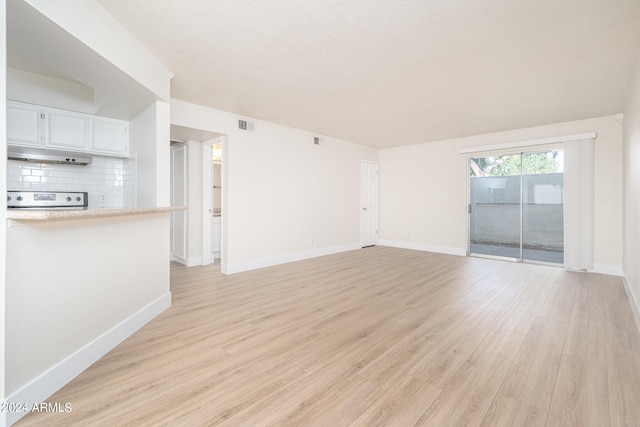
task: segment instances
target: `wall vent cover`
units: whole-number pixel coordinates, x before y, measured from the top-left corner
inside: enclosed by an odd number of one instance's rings
[[[255,125],[253,122],[249,122],[245,120],[238,120],[238,128],[241,130],[250,131],[254,131],[255,129]]]

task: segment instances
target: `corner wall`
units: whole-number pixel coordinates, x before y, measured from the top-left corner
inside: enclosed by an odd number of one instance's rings
[[[622,128],[620,116],[607,116],[598,118],[550,125],[383,150],[380,151],[380,234],[381,244],[461,255],[465,255],[467,248],[467,169],[466,156],[458,153],[458,149],[487,145],[522,141],[597,131],[595,146],[594,195],[595,204],[594,221],[594,270],[602,273],[622,275]]]
[[[635,77],[630,89],[624,116],[624,204],[624,266],[625,282],[633,307],[637,323],[640,329],[640,165],[640,62],[635,71]]]
[[[149,106],[130,121],[130,156],[136,158],[137,182],[137,207],[164,207],[170,205],[170,147],[169,104],[164,102],[156,101]]]
[[[357,248],[360,244],[360,160],[377,161],[377,149],[331,138],[305,131],[262,121],[248,119],[256,125],[253,131],[238,130],[238,119],[245,119],[236,115],[172,99],[171,108],[171,124],[205,130],[227,135],[224,164],[223,237],[222,264],[223,272],[231,273]],[[323,142],[319,146],[313,143],[313,136],[319,136]]]

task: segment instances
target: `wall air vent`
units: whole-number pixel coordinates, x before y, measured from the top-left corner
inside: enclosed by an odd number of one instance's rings
[[[238,120],[238,128],[241,130],[250,131],[254,131],[255,129],[255,125],[253,122],[249,122],[245,120]]]

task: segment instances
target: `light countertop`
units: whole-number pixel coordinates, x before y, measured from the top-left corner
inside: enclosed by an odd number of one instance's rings
[[[11,209],[7,210],[7,219],[22,221],[50,221],[70,219],[111,217],[149,214],[185,210],[185,206],[170,206],[168,207],[136,208],[110,209],[67,210],[39,210],[17,209]]]

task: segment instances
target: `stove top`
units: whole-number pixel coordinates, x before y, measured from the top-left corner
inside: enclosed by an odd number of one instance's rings
[[[82,192],[29,191],[28,191],[7,191],[7,209],[27,209],[50,210],[66,210],[87,209],[88,203],[88,192]]]

